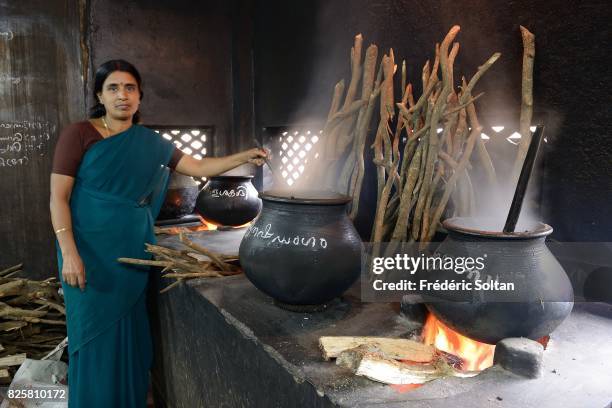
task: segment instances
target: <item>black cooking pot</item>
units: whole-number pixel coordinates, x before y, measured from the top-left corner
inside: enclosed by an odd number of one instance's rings
[[[186,176],[176,172],[172,172],[170,178],[166,195],[159,214],[158,219],[175,219],[193,213],[199,191],[199,186],[192,177]]]
[[[539,223],[528,231],[510,234],[479,230],[469,226],[474,221],[467,218],[452,218],[443,223],[449,235],[436,251],[439,255],[453,258],[470,256],[475,257],[484,256],[482,269],[474,268],[468,273],[460,275],[454,270],[434,272],[428,279],[436,278],[441,282],[453,279],[457,282],[465,278],[475,284],[477,278],[481,283],[488,282],[493,286],[495,280],[501,283],[514,283],[514,290],[483,290],[483,285],[478,291],[475,287],[470,291],[435,291],[428,293],[436,297],[435,302],[430,297],[426,307],[441,321],[461,334],[481,342],[492,344],[509,337],[525,337],[536,340],[551,333],[571,312],[573,305],[573,288],[563,268],[545,245],[545,237],[553,231],[549,225]]]
[[[196,205],[197,210],[206,221],[219,226],[241,226],[251,221],[258,215],[262,205],[256,189],[251,182],[252,176],[216,176],[210,178],[198,195]]]
[[[320,305],[340,295],[354,283],[359,276],[361,263],[361,242],[358,234],[346,213],[346,205],[350,201],[349,197],[329,192],[312,192],[290,193],[278,191],[269,191],[259,194],[263,201],[263,208],[260,215],[245,233],[239,249],[240,262],[246,276],[256,287],[276,300],[291,305]]]

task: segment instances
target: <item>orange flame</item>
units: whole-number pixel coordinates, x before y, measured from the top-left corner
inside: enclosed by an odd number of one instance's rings
[[[202,224],[201,226],[195,227],[194,231],[213,230],[217,230],[217,225],[216,225],[205,220],[201,215],[197,214],[198,218],[199,217]]]
[[[157,234],[177,235],[181,233],[188,233],[193,232],[204,231],[217,230],[218,226],[206,220],[200,215],[196,214],[200,218],[201,225],[189,227],[176,226],[166,227],[156,227]],[[239,226],[231,227],[229,228],[233,229],[238,229],[243,228],[248,226],[252,223],[250,222]]]
[[[441,322],[430,312],[422,331],[423,343],[433,345],[438,349],[459,357],[464,361],[462,369],[472,371],[481,371],[493,365],[493,361],[495,346],[479,342],[464,336],[449,328]]]

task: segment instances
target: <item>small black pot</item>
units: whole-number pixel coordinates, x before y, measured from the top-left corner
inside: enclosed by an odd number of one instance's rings
[[[259,194],[263,201],[263,208],[261,214],[245,233],[239,249],[240,262],[246,276],[256,287],[276,300],[289,305],[319,305],[327,302],[340,295],[352,285],[359,276],[361,263],[361,240],[346,212],[346,205],[351,198],[334,193],[314,192],[291,193],[270,191]]]
[[[258,196],[257,191],[251,182],[252,176],[216,176],[210,178],[201,191],[198,196],[196,204],[197,210],[206,221],[219,226],[241,226],[253,220],[258,214],[262,206],[261,200]]]
[[[552,231],[551,227],[540,222],[528,231],[510,234],[475,229],[469,226],[474,221],[468,218],[452,218],[443,223],[449,235],[436,251],[441,255],[453,258],[487,254],[483,269],[459,275],[455,271],[435,271],[433,278],[442,281],[469,279],[474,283],[476,278],[493,277],[500,282],[514,282],[515,291],[491,291],[475,290],[464,292],[437,291],[430,294],[436,297],[436,301],[428,300],[427,307],[443,323],[465,336],[485,343],[494,344],[507,337],[525,337],[536,340],[551,333],[571,312],[573,305],[573,288],[564,270],[545,244],[545,239]]]
[[[170,179],[165,199],[160,210],[158,218],[162,220],[179,218],[193,213],[199,191],[199,186],[192,177],[186,176],[176,172],[171,172]]]

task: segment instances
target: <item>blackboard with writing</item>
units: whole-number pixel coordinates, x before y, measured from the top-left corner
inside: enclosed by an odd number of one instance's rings
[[[82,119],[85,113],[80,42],[79,8],[77,1],[55,2],[29,0],[17,2],[0,0],[0,269],[24,262],[24,275],[35,278],[45,278],[57,274],[54,237],[49,215],[49,184],[53,150],[61,128],[71,122]]]

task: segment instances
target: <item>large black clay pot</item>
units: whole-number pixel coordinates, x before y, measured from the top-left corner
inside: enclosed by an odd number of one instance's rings
[[[167,191],[166,196],[159,213],[158,219],[175,219],[193,213],[199,191],[199,186],[192,177],[186,176],[176,172],[172,172],[170,178]]]
[[[256,287],[276,300],[289,305],[321,305],[339,296],[353,284],[359,276],[361,263],[361,240],[346,212],[346,204],[350,201],[350,197],[328,192],[312,192],[288,193],[277,191],[270,191],[259,194],[263,201],[263,208],[259,216],[246,232],[239,248],[240,262],[246,276]]]
[[[525,337],[536,340],[551,333],[571,312],[573,305],[573,288],[563,268],[545,245],[545,237],[552,232],[552,228],[540,222],[528,231],[510,234],[479,230],[471,227],[473,220],[466,218],[452,218],[443,223],[449,235],[437,250],[440,255],[454,257],[469,255],[473,256],[486,254],[485,265],[478,273],[482,281],[487,276],[492,276],[500,282],[514,282],[514,291],[475,290],[460,294],[440,291],[434,294],[439,300],[427,302],[427,306],[442,322],[463,335],[482,342],[494,344],[507,337]],[[434,279],[458,281],[468,276],[458,276],[455,271],[435,271]]]
[[[219,226],[241,226],[253,220],[258,214],[261,209],[262,204],[257,191],[251,182],[252,176],[216,176],[210,178],[201,191],[198,196],[196,204],[197,210],[206,221]]]

